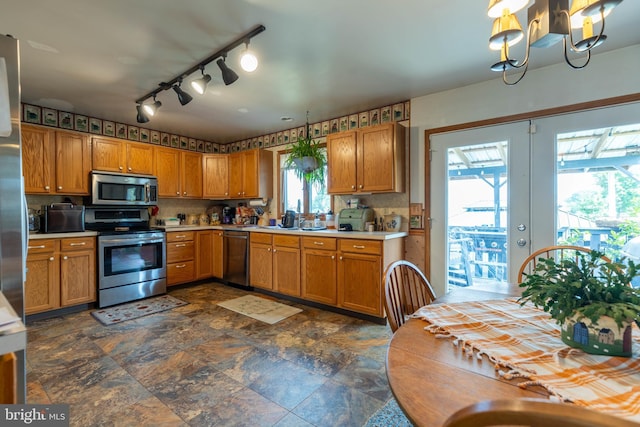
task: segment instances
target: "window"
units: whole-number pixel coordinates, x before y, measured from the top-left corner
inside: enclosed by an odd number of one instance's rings
[[[322,186],[315,184],[310,186],[297,177],[295,171],[291,168],[285,168],[284,163],[289,153],[280,153],[279,158],[280,182],[280,198],[282,211],[280,214],[287,210],[300,211],[307,213],[325,213],[332,209],[332,199],[326,192],[326,166],[325,169],[325,182]]]

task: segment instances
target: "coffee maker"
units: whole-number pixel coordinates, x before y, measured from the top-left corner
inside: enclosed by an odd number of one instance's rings
[[[224,207],[222,213],[222,223],[225,224],[232,224],[235,217],[235,208],[233,207]]]

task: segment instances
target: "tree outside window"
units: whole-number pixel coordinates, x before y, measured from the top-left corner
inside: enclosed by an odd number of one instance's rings
[[[325,166],[325,181],[322,185],[316,184],[310,185],[297,177],[293,168],[285,168],[284,165],[287,153],[282,153],[280,157],[281,191],[280,198],[283,207],[283,211],[292,210],[296,212],[311,213],[326,213],[332,209],[331,197],[326,192],[327,187],[326,178],[327,175]]]

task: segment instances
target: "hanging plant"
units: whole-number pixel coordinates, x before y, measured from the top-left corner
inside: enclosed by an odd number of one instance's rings
[[[306,181],[309,185],[316,184],[323,186],[325,178],[324,172],[326,164],[326,156],[319,142],[312,139],[308,119],[308,114],[307,112],[306,136],[299,137],[297,141],[291,144],[287,159],[285,161],[285,167],[294,169],[297,177],[302,180]]]

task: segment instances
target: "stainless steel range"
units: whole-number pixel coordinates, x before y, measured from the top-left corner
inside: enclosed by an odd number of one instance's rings
[[[85,213],[85,229],[99,231],[98,240],[98,304],[100,308],[166,293],[166,241],[165,232],[149,229],[149,214],[147,208],[109,207],[88,207]]]

